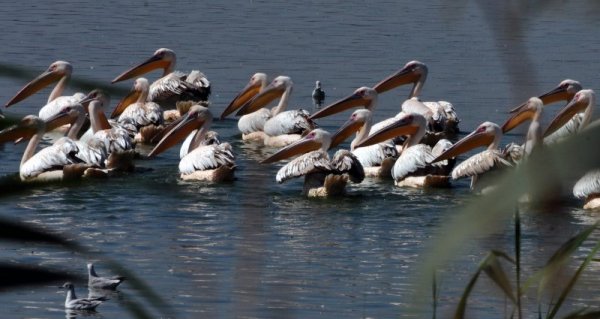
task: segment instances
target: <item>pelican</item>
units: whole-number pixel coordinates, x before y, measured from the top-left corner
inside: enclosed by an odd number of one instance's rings
[[[596,209],[600,208],[600,169],[596,169],[588,172],[576,182],[573,188],[573,195],[578,198],[585,200],[583,209]]]
[[[410,136],[405,141],[401,152],[392,169],[392,176],[397,186],[416,187],[445,187],[449,186],[449,176],[450,171],[454,165],[454,161],[450,160],[438,163],[431,163],[435,156],[442,153],[446,149],[450,147],[451,143],[447,140],[443,139],[437,142],[433,149],[427,145],[419,143],[424,136],[426,131],[427,121],[423,115],[416,113],[406,113],[397,117],[394,122],[374,132],[357,144],[356,147],[368,146],[397,136],[406,135]]]
[[[182,145],[188,150],[184,152],[180,152],[181,159],[179,165],[182,180],[197,180],[214,182],[229,181],[234,179],[235,164],[231,145],[227,143],[203,145],[209,128],[213,119],[211,112],[205,107],[198,105],[194,105],[182,119],[171,128],[150,153],[148,156],[150,157],[160,154],[180,141],[188,134],[189,145]]]
[[[125,280],[125,277],[120,276],[110,277],[99,277],[95,271],[93,263],[87,263],[88,273],[88,289],[109,289],[113,290]]]
[[[99,168],[104,168],[108,157],[108,151],[103,142],[96,138],[92,137],[85,142],[78,139],[78,135],[86,119],[86,113],[83,106],[79,105],[64,105],[61,110],[47,121],[46,131],[50,131],[62,125],[71,125],[66,135],[73,143],[75,143],[78,149],[77,157],[92,167]]]
[[[264,133],[267,135],[264,141],[265,146],[279,147],[288,145],[300,139],[304,132],[311,130],[315,127],[314,123],[309,118],[309,113],[303,109],[297,110],[284,111],[288,104],[288,101],[294,85],[289,76],[278,76],[261,92],[243,106],[237,113],[237,115],[244,115],[254,112],[268,104],[276,98],[280,98],[279,103],[276,107],[271,110],[271,118],[264,123]]]
[[[156,103],[147,101],[150,86],[147,78],[137,78],[134,83],[133,87],[129,94],[122,99],[117,105],[110,116],[112,118],[117,118],[117,122],[121,124],[131,125],[135,128],[136,132],[134,136],[134,142],[147,143],[163,128],[163,114],[160,106]]]
[[[335,147],[353,133],[356,132],[356,137],[351,141],[350,149],[357,158],[363,167],[366,176],[371,177],[391,177],[391,170],[399,154],[393,143],[381,143],[372,145],[365,147],[356,148],[356,145],[368,136],[371,130],[372,120],[372,112],[367,109],[359,109],[354,111],[347,122],[345,123],[333,134],[331,147]]]
[[[565,79],[558,84],[555,88],[537,97],[542,101],[543,105],[551,104],[563,100],[568,102],[572,100],[576,93],[583,89],[582,88],[581,84],[577,81],[570,79]],[[578,130],[582,123],[583,117],[583,113],[576,113],[559,129],[557,128],[554,134],[549,135],[544,139],[544,143],[549,144],[557,141],[569,135]],[[502,127],[503,133],[508,132],[526,121],[530,118],[525,110],[527,107],[527,101],[510,111],[513,115],[508,119]]]
[[[345,189],[348,179],[355,183],[359,183],[364,179],[365,175],[362,166],[356,157],[352,153],[347,150],[341,150],[337,151],[331,160],[327,152],[331,144],[331,134],[323,129],[314,129],[299,140],[283,148],[268,158],[262,161],[262,163],[272,163],[299,154],[303,154],[288,163],[279,170],[276,176],[276,182],[281,183],[292,178],[303,176],[305,177],[303,190],[303,194],[309,197],[324,197],[341,195],[345,193]]]
[[[82,102],[87,105],[91,124],[91,135],[88,131],[82,136],[81,140],[86,142],[91,138],[98,139],[103,144],[109,155],[106,165],[107,168],[114,169],[121,171],[130,171],[134,169],[133,158],[135,154],[135,144],[129,134],[129,131],[118,125],[111,125],[108,120],[104,112],[104,108],[109,102],[109,96],[100,90],[93,90],[86,96]]]
[[[271,118],[271,110],[264,108],[257,109],[257,111],[241,116],[238,122],[238,128],[242,134],[242,139],[246,141],[251,141],[264,142],[265,138],[267,137],[263,130],[267,120]],[[264,90],[267,85],[267,75],[264,73],[255,73],[251,78],[247,85],[236,96],[222,113],[220,118],[223,119],[230,114],[244,105],[260,92]]]
[[[0,142],[5,142],[25,138],[29,138],[30,140],[23,154],[19,170],[19,174],[22,181],[59,181],[65,178],[82,176],[84,170],[79,170],[80,166],[72,165],[84,162],[77,155],[79,151],[77,146],[71,139],[64,137],[58,140],[53,144],[35,153],[37,147],[43,135],[46,131],[46,122],[40,118],[34,115],[27,115],[16,125],[8,128],[0,132]],[[88,167],[80,167],[84,169]]]
[[[421,102],[419,98],[428,73],[428,67],[423,63],[419,61],[409,61],[402,69],[376,84],[374,88],[379,94],[404,84],[413,83],[413,87],[409,95],[409,98],[402,103],[401,110],[407,113],[417,113],[423,115],[427,120],[430,130],[437,132],[443,132],[447,134],[455,134],[459,132],[458,125],[460,121],[456,113],[452,104],[446,101],[430,102]]]
[[[505,128],[511,129],[526,120],[530,119],[531,121],[527,134],[525,143],[523,146],[524,155],[530,155],[534,149],[542,146],[543,136],[543,132],[540,121],[543,108],[544,105],[542,100],[537,97],[531,97],[528,101],[521,106],[519,108],[506,122],[502,127],[502,131],[505,132]]]
[[[160,48],[148,59],[124,72],[111,81],[114,83],[142,75],[156,69],[163,68],[163,76],[151,84],[149,93],[148,100],[155,102],[165,108],[173,108],[178,101],[207,101],[211,91],[208,79],[199,71],[192,71],[187,75],[181,72],[175,71],[176,57],[175,52],[166,48]]]
[[[502,137],[502,130],[497,124],[490,122],[485,122],[479,125],[477,129],[456,143],[451,147],[435,158],[432,163],[453,158],[472,149],[481,146],[487,146],[487,149],[470,157],[455,167],[452,171],[451,175],[454,180],[466,177],[471,177],[471,189],[481,193],[489,192],[493,187],[493,180],[489,179],[504,169],[514,166],[520,148],[510,144],[503,149],[499,149],[500,141]]]
[[[48,69],[23,87],[16,95],[7,102],[5,106],[8,107],[21,101],[49,85],[58,81],[48,98],[47,104],[40,109],[39,116],[42,120],[46,120],[56,114],[66,105],[73,105],[80,104],[81,100],[86,96],[82,93],[76,93],[71,96],[61,96],[72,74],[72,66],[69,62],[63,61],[56,61],[49,66]]]
[[[95,310],[102,302],[106,300],[105,298],[77,298],[75,292],[73,283],[66,282],[62,287],[68,289],[65,302],[65,308],[75,310]]]
[[[571,123],[575,117],[581,114],[577,127],[572,127],[570,133],[572,134],[578,132],[586,127],[591,121],[593,110],[596,104],[595,92],[590,89],[583,89],[576,93],[570,101],[555,117],[550,123],[544,133],[545,137],[551,136],[560,129],[570,126],[567,123]]]

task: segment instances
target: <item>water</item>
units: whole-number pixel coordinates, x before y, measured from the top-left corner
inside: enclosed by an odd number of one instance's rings
[[[597,59],[600,46],[598,14],[600,7],[594,0],[576,4],[559,1],[492,3],[436,0],[421,4],[392,1],[305,1],[294,3],[266,1],[234,1],[222,3],[187,1],[107,1],[97,2],[59,1],[48,4],[23,1],[0,8],[3,45],[0,49],[3,63],[27,67],[33,76],[59,58],[73,63],[75,76],[106,83],[162,46],[178,52],[178,70],[202,69],[213,83],[212,108],[217,116],[254,72],[264,71],[272,78],[280,74],[290,75],[295,83],[291,106],[312,107],[310,95],[316,79],[322,81],[328,103],[350,94],[356,87],[374,84],[415,58],[428,64],[430,71],[422,98],[451,100],[462,118],[461,127],[466,133],[485,120],[503,122],[509,108],[558,84],[563,78],[573,78],[598,91]],[[320,200],[302,198],[300,180],[278,185],[273,179],[280,164],[262,165],[256,163],[272,151],[242,143],[233,118],[213,123],[223,139],[232,143],[237,155],[237,182],[216,185],[182,182],[177,177],[178,149],[174,148],[152,160],[138,162],[138,166],[151,168],[151,172],[108,180],[62,185],[48,185],[3,195],[1,214],[62,234],[115,259],[147,280],[176,310],[176,317],[310,318],[353,317],[385,318],[406,316],[407,305],[412,304],[413,280],[426,244],[469,194],[467,181],[456,182],[451,190],[427,190],[397,189],[387,182],[369,181],[350,188],[347,198]],[[537,270],[562,242],[596,220],[596,215],[579,209],[580,203],[574,200],[555,213],[532,214],[524,216],[524,274]],[[506,229],[466,244],[463,252],[441,272],[440,314],[451,313],[476,266],[489,249],[502,249],[512,254],[512,231],[508,220]],[[1,313],[9,317],[63,318],[64,292],[49,284],[0,294]],[[1,243],[0,260],[62,268],[74,274],[85,274],[85,257],[43,245]],[[468,306],[471,317],[501,317],[506,307],[498,289],[483,278]],[[598,305],[598,266],[592,264],[568,305],[569,310]],[[121,293],[98,308],[98,316],[109,318],[124,317],[124,305],[135,291],[125,282]],[[396,113],[409,88],[404,88],[382,95],[374,120],[380,120]],[[16,173],[24,145],[5,145],[0,153],[2,175]],[[47,98],[48,89],[4,111],[14,115],[36,114]],[[0,101],[7,101],[29,79],[14,79],[0,78]],[[347,118],[349,112],[318,121],[324,129],[334,130]],[[519,141],[524,137],[517,132],[506,137],[504,142]],[[85,295],[84,283],[75,283],[80,295]],[[551,106],[545,117],[552,116],[559,106]],[[99,262],[98,273],[110,272]],[[130,81],[116,86],[129,90]]]

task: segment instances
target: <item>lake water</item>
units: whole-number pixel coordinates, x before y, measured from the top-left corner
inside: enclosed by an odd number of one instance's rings
[[[27,67],[33,77],[55,60],[68,60],[74,65],[74,76],[109,83],[116,75],[151,55],[158,47],[171,47],[178,55],[178,70],[201,69],[212,82],[211,108],[216,117],[256,71],[266,72],[270,79],[281,74],[290,75],[295,84],[290,106],[312,107],[311,93],[315,80],[321,80],[329,103],[350,93],[359,86],[373,85],[411,60],[421,60],[429,66],[429,75],[423,91],[423,99],[452,101],[462,120],[460,125],[465,134],[485,120],[503,123],[508,109],[553,87],[566,78],[578,79],[586,88],[599,89],[598,60],[600,49],[600,4],[596,1],[430,1],[419,4],[407,1],[148,1],[53,1],[51,5],[37,1],[21,1],[0,7],[2,64]],[[347,198],[316,200],[302,197],[300,179],[279,185],[273,179],[281,164],[261,165],[257,163],[273,150],[242,143],[234,119],[214,122],[214,128],[235,147],[238,181],[218,185],[182,182],[177,176],[178,148],[174,148],[152,160],[137,162],[152,171],[134,176],[66,185],[48,185],[2,195],[1,216],[13,218],[60,233],[113,258],[142,277],[175,309],[177,318],[385,318],[409,316],[406,309],[413,303],[414,281],[426,244],[469,195],[468,181],[455,182],[451,189],[421,190],[395,188],[390,181],[369,180],[350,188]],[[581,203],[573,199],[556,213],[528,214],[523,218],[524,273],[538,269],[561,243],[596,220],[597,215],[580,209]],[[489,249],[502,249],[512,255],[512,231],[508,220],[506,230],[466,243],[464,249],[440,274],[441,286],[438,314],[447,315],[454,309],[466,284]],[[49,284],[0,294],[0,311],[5,318],[63,318],[64,292]],[[48,266],[84,275],[88,258],[43,245],[0,243],[1,261]],[[502,318],[506,301],[488,279],[483,278],[469,304],[467,313],[474,318]],[[591,264],[563,314],[574,309],[598,306],[600,266]],[[124,305],[134,292],[125,282],[119,295],[99,307],[97,317],[120,318],[127,314]],[[409,89],[403,88],[381,95],[375,121],[396,114]],[[5,145],[0,155],[2,175],[17,173],[23,145]],[[48,89],[4,111],[13,115],[35,114],[47,99]],[[1,77],[0,101],[6,102],[29,80]],[[349,111],[317,122],[325,129],[334,130],[348,118]],[[503,142],[523,141],[522,131],[507,136]],[[550,106],[545,117],[553,116],[560,106]],[[76,283],[80,295],[86,295],[84,283]],[[96,269],[103,274],[110,271],[100,262]],[[423,313],[410,316],[431,317],[431,307]],[[527,309],[536,309],[531,295]],[[117,86],[129,90],[130,80]],[[147,76],[155,80],[159,72]]]

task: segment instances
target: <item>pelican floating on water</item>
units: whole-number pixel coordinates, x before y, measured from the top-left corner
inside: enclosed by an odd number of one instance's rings
[[[19,174],[22,181],[59,181],[69,177],[80,177],[87,166],[81,167],[71,164],[78,164],[84,162],[77,155],[79,151],[78,147],[71,139],[64,137],[58,140],[53,144],[40,150],[39,152],[35,152],[38,145],[46,131],[46,122],[37,116],[31,115],[27,115],[16,125],[8,128],[0,132],[0,142],[12,141],[24,138],[30,140],[23,154],[20,165]]]
[[[426,118],[422,115],[417,113],[406,113],[395,118],[395,121],[373,132],[365,139],[359,142],[356,146],[358,148],[375,144],[399,136],[406,135],[410,136],[405,141],[401,152],[392,169],[392,176],[397,186],[420,187],[445,187],[449,186],[449,174],[454,164],[453,160],[446,161],[432,164],[433,159],[452,145],[448,140],[444,139],[439,140],[433,148],[427,145],[419,143],[425,135],[427,122]]]
[[[198,180],[215,182],[230,181],[234,179],[235,164],[231,145],[228,143],[218,143],[205,145],[205,137],[212,122],[213,117],[208,108],[198,105],[194,105],[182,119],[168,128],[168,131],[148,156],[151,157],[159,154],[163,152],[188,136],[187,140],[189,144],[185,143],[182,146],[182,151],[185,147],[185,152],[180,152],[181,159],[179,165],[179,170],[181,174],[181,178],[185,180]]]
[[[315,124],[309,118],[309,113],[303,109],[284,111],[288,104],[289,98],[294,84],[289,76],[278,76],[262,91],[244,105],[237,113],[237,115],[245,115],[254,112],[267,105],[274,100],[279,98],[279,104],[270,111],[272,117],[265,122],[263,131],[266,135],[264,142],[265,146],[279,147],[288,145],[300,139],[303,133],[311,130],[315,128]]]
[[[572,100],[576,93],[583,89],[582,88],[581,84],[577,81],[570,79],[565,79],[558,84],[555,88],[543,94],[538,97],[542,102],[544,106],[550,104],[563,100],[568,102]],[[552,131],[555,133],[549,135],[544,139],[544,143],[549,144],[560,140],[572,134],[579,129],[582,123],[584,115],[583,113],[576,113],[571,115],[573,116],[566,122],[563,122],[563,126]],[[502,127],[503,133],[509,132],[513,129],[532,117],[526,112],[527,102],[526,102],[513,109],[509,112],[512,114]]]
[[[123,125],[130,125],[135,128],[134,142],[145,143],[149,143],[154,136],[163,128],[163,113],[161,107],[155,102],[148,101],[149,89],[150,86],[148,80],[144,78],[137,78],[130,93],[119,102],[111,114],[110,118],[117,118],[117,122]]]
[[[125,280],[125,277],[120,276],[110,277],[102,277],[98,276],[95,270],[93,263],[87,263],[88,273],[88,289],[109,289],[113,290]]]
[[[163,69],[163,76],[151,84],[149,93],[148,100],[155,102],[165,108],[174,108],[177,101],[207,101],[211,92],[210,83],[206,77],[199,71],[195,70],[186,75],[186,74],[175,70],[176,60],[175,52],[166,48],[160,48],[148,59],[124,72],[111,82],[114,83],[142,75],[156,69]]]
[[[331,134],[323,129],[314,129],[299,140],[285,147],[261,162],[264,163],[271,163],[291,157],[298,154],[303,154],[289,162],[279,170],[276,176],[276,182],[281,183],[292,178],[304,176],[305,178],[303,190],[303,194],[309,197],[321,197],[336,196],[345,194],[345,189],[348,179],[355,183],[361,183],[365,176],[362,166],[356,157],[349,150],[338,150],[331,160],[327,152],[331,144]]]
[[[487,146],[487,149],[470,157],[459,164],[453,169],[451,175],[454,180],[466,177],[471,177],[471,189],[484,194],[494,187],[493,175],[509,167],[513,167],[522,155],[522,148],[511,143],[503,149],[499,149],[500,143],[502,136],[502,130],[497,124],[490,122],[484,122],[474,131],[457,142],[452,146],[434,159],[432,163],[457,157],[458,155],[480,146]]]
[[[65,303],[65,309],[80,310],[95,310],[102,302],[106,300],[105,298],[77,298],[75,292],[74,285],[71,283],[66,283],[61,287],[67,289],[67,293]]]
[[[27,84],[12,98],[4,105],[8,107],[21,101],[49,85],[58,81],[48,98],[47,104],[40,109],[39,116],[42,120],[46,120],[59,112],[64,106],[80,104],[81,100],[86,96],[82,93],[76,93],[71,96],[61,96],[65,89],[72,73],[72,66],[69,62],[63,61],[56,61],[49,66],[48,69]]]
[[[391,170],[395,162],[399,155],[398,151],[392,142],[385,142],[363,147],[355,147],[358,143],[367,138],[371,130],[372,120],[372,112],[367,109],[359,109],[354,111],[347,122],[345,123],[333,134],[331,147],[335,147],[356,131],[356,137],[351,141],[350,149],[360,162],[363,167],[366,176],[371,177],[391,177]]]
[[[267,136],[264,132],[264,125],[271,117],[271,110],[264,108],[260,108],[254,112],[241,116],[238,122],[238,128],[242,134],[242,139],[246,141],[251,141],[264,142]],[[223,119],[230,114],[244,105],[259,93],[264,90],[267,85],[267,74],[258,72],[254,74],[248,83],[236,96],[222,113],[220,118]]]
[[[596,169],[588,172],[582,177],[577,181],[573,188],[573,195],[578,198],[584,199],[584,209],[596,209],[600,208],[600,169]]]
[[[434,132],[442,132],[446,134],[455,134],[459,132],[458,125],[460,121],[456,113],[452,104],[446,101],[432,102],[421,102],[419,98],[428,73],[428,69],[426,65],[419,61],[409,61],[403,68],[376,84],[373,88],[380,94],[401,85],[413,83],[413,87],[409,95],[409,98],[402,103],[401,110],[406,113],[417,113],[422,115],[427,119],[428,129]]]

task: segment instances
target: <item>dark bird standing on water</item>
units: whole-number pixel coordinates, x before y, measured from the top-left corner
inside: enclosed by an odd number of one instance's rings
[[[321,83],[318,79],[316,82],[315,88],[312,93],[312,97],[313,99],[314,105],[316,108],[320,108],[325,98],[325,93],[322,89],[321,87]]]

